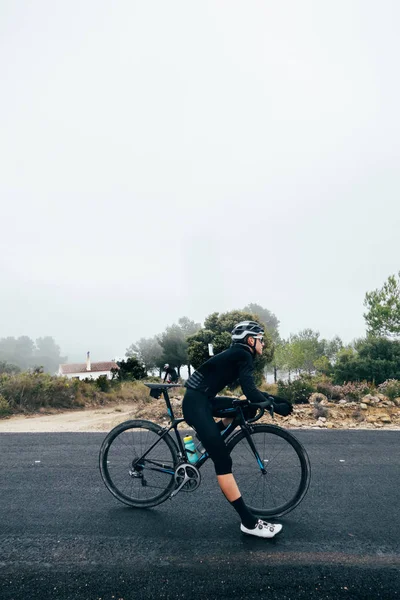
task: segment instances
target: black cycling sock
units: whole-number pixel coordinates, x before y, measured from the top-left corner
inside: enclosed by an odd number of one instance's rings
[[[257,524],[258,520],[248,508],[244,502],[241,496],[233,502],[230,502],[233,507],[239,515],[242,523],[246,528],[251,529],[255,528],[256,524]]]

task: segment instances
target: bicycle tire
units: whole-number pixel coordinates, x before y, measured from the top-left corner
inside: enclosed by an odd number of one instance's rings
[[[130,420],[120,424],[110,431],[101,445],[99,456],[99,465],[101,476],[107,488],[115,498],[127,505],[137,508],[150,508],[163,502],[168,498],[175,487],[174,473],[178,462],[178,452],[176,444],[169,434],[163,436],[152,451],[157,453],[147,455],[153,460],[162,461],[164,465],[171,469],[172,473],[165,473],[153,468],[154,463],[146,466],[146,458],[144,462],[144,467],[140,469],[132,469],[132,463],[141,457],[146,450],[155,442],[162,432],[162,428],[154,422],[143,420]],[[139,497],[147,489],[162,489],[152,497]],[[161,475],[158,486],[148,484],[148,478],[155,478],[156,474]],[[156,458],[160,451],[166,452],[165,458]],[[140,451],[136,450],[135,444],[140,447]],[[139,440],[145,436],[145,441]],[[128,493],[126,487],[130,488]]]
[[[264,475],[250,447],[243,429],[237,433],[228,441],[227,446],[233,462],[233,473],[246,503],[251,511],[260,518],[279,517],[288,513],[298,506],[308,491],[311,477],[311,468],[309,458],[306,451],[297,438],[286,430],[274,425],[262,424],[251,426],[252,439],[260,455],[263,465],[267,472]],[[277,494],[277,472],[284,482],[281,486],[290,497],[282,503],[276,502],[273,490],[275,484],[275,494]],[[290,469],[299,471],[295,481],[289,474]],[[247,449],[241,457],[239,450],[239,445]],[[257,488],[257,497],[255,491],[251,492],[250,486],[255,484]],[[278,459],[279,455],[281,459],[281,470],[279,470]],[[263,444],[261,444],[261,436],[263,436]],[[258,487],[261,480],[261,488]],[[292,491],[288,492],[291,486]],[[289,465],[293,463],[293,468]]]

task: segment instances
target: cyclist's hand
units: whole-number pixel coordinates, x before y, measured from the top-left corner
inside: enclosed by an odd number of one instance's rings
[[[291,402],[283,398],[273,396],[265,392],[262,392],[264,396],[268,399],[270,399],[272,404],[274,408],[274,412],[282,416],[287,416],[293,412],[293,406]]]
[[[293,405],[288,401],[280,398],[275,400],[274,401],[274,411],[278,414],[282,416],[287,416],[293,412]]]

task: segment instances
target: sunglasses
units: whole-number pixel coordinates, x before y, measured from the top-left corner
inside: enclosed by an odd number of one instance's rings
[[[255,339],[260,341],[261,344],[264,344],[264,340],[263,336],[256,336]]]

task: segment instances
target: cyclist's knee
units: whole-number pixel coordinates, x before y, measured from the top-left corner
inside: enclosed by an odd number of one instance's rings
[[[223,475],[232,474],[232,460],[230,456],[229,455],[226,457],[219,457],[218,459],[214,459],[214,463],[215,469],[217,475]]]

